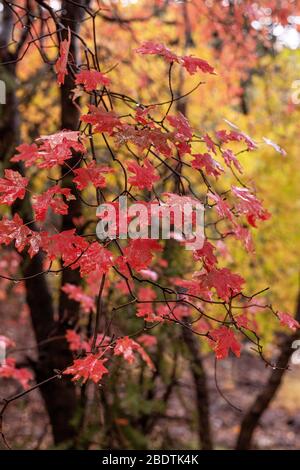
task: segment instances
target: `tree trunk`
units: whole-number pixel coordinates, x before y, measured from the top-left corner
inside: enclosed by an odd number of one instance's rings
[[[43,258],[41,254],[36,255],[32,260],[25,254],[21,263],[21,270],[24,277],[35,276],[25,281],[27,303],[29,308],[38,351],[38,360],[34,367],[35,376],[38,383],[48,378],[54,374],[54,369],[62,370],[72,362],[72,356],[66,341],[62,339],[44,344],[39,344],[52,336],[64,336],[65,330],[62,325],[58,325],[55,321],[52,297],[50,291],[46,277],[34,275],[43,271]],[[6,105],[1,106],[2,113],[0,130],[1,152],[1,159],[6,167],[10,165],[9,160],[15,152],[15,148],[20,142],[20,119],[16,91],[16,62],[19,56],[9,51],[5,45],[10,44],[14,19],[10,9],[4,4],[4,26],[2,30],[0,56],[2,64],[1,69],[1,74],[6,84]],[[77,407],[77,401],[75,387],[69,379],[65,378],[49,382],[40,389],[51,424],[55,445],[66,441],[70,441],[76,436],[76,431],[71,422]],[[18,201],[12,208],[12,212],[18,211],[26,224],[33,220],[33,212],[28,195],[23,201]],[[22,164],[14,165],[18,171],[23,174],[24,170]],[[31,223],[30,228],[38,229]],[[19,43],[16,50],[20,50]]]
[[[202,450],[212,450],[213,446],[211,433],[210,418],[210,411],[209,398],[207,386],[206,375],[201,356],[198,341],[194,333],[190,329],[182,327],[182,332],[184,341],[189,353],[189,363],[192,374],[195,387],[198,421],[198,431],[199,439]]]

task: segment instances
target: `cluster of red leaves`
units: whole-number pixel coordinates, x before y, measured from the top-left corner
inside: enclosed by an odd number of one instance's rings
[[[243,277],[224,267],[218,267],[217,247],[205,239],[203,246],[193,252],[194,261],[202,263],[200,271],[194,272],[191,279],[172,279],[178,291],[177,301],[162,301],[158,294],[160,287],[156,282],[165,265],[158,255],[164,247],[155,239],[132,239],[116,253],[108,246],[90,238],[75,228],[59,232],[45,230],[45,221],[49,207],[55,214],[64,215],[68,213],[69,202],[92,187],[97,195],[110,184],[107,175],[115,176],[116,172],[112,167],[98,164],[95,157],[90,161],[86,151],[84,131],[65,130],[48,136],[42,136],[33,144],[21,144],[11,162],[23,162],[25,168],[33,167],[50,170],[58,166],[67,168],[71,175],[74,190],[62,186],[57,182],[40,195],[28,189],[29,180],[18,172],[8,169],[0,180],[0,203],[10,206],[18,199],[24,199],[27,190],[33,206],[36,225],[26,224],[16,212],[11,220],[5,215],[0,222],[0,243],[6,245],[13,243],[19,252],[27,249],[31,258],[41,250],[49,263],[60,260],[63,268],[78,269],[88,288],[67,283],[61,288],[65,295],[79,303],[84,313],[95,313],[96,290],[90,287],[96,281],[111,273],[118,273],[122,279],[116,285],[122,295],[126,295],[135,287],[133,273],[140,275],[146,284],[136,290],[136,316],[149,323],[182,322],[191,314],[190,304],[197,299],[196,308],[201,309],[202,302],[227,304],[241,295],[244,283]],[[248,152],[257,148],[257,144],[246,134],[228,121],[231,130],[220,129],[213,135],[206,134],[195,140],[202,147],[199,153],[192,153],[194,132],[187,118],[181,113],[166,115],[165,123],[152,119],[150,114],[153,107],[137,107],[133,123],[112,110],[108,111],[103,106],[89,105],[87,114],[81,116],[82,123],[86,123],[91,130],[90,138],[96,133],[106,134],[117,147],[134,145],[138,151],[137,160],[127,160],[121,169],[130,173],[127,179],[128,184],[139,190],[152,191],[161,178],[160,168],[168,158],[166,168],[170,169],[175,156],[207,181],[207,177],[219,178],[228,167],[243,172],[240,161],[228,144],[243,145]],[[71,351],[84,354],[62,373],[74,376],[73,380],[92,380],[97,384],[108,371],[105,364],[115,356],[121,356],[131,365],[139,355],[150,368],[154,369],[153,362],[141,345],[152,348],[157,341],[153,336],[143,335],[136,341],[127,336],[112,340],[103,334],[95,340],[83,340],[75,330],[68,330],[66,335]],[[247,223],[253,227],[257,227],[257,222],[267,220],[270,216],[254,193],[245,187],[232,186],[230,191],[219,195],[212,185],[207,185],[207,196],[209,201],[213,201],[209,206],[219,218],[225,220],[229,230],[222,236],[231,235],[242,241],[249,252],[253,249],[250,231],[239,219],[245,217]],[[224,359],[231,350],[236,356],[240,356],[240,345],[234,331],[251,328],[251,322],[245,313],[234,316],[230,326],[223,324],[216,329],[212,321],[206,322],[203,317],[196,327],[208,340],[218,359]],[[161,56],[169,63],[178,63],[191,74],[198,72],[213,74],[214,70],[206,61],[190,56],[178,56],[161,44],[146,42],[136,51],[141,54],[155,54]],[[111,81],[97,70],[82,70],[76,74],[76,85],[82,85],[86,92],[96,90],[99,86],[108,87]],[[70,34],[60,45],[60,56],[55,67],[58,74],[58,83],[63,84],[67,73],[70,39]],[[155,190],[156,202],[174,208],[200,202],[196,198],[185,194],[163,193],[164,201],[158,201]],[[1,376],[17,378],[25,387],[31,377],[22,369],[16,369],[14,360],[10,359],[0,370]],[[295,330],[300,324],[287,313],[277,312],[277,316],[281,324]],[[77,168],[69,168],[68,161],[75,152],[81,155]],[[283,154],[279,146],[265,139],[267,143]],[[149,158],[159,157],[160,164],[155,166]],[[149,209],[151,203],[147,200],[142,203]]]
[[[171,63],[175,62],[181,65],[186,69],[188,73],[192,75],[196,73],[198,69],[202,72],[211,74],[215,73],[213,67],[208,64],[205,60],[191,56],[179,56],[174,53],[168,48],[162,44],[154,43],[150,41],[146,41],[135,51],[144,55],[158,55],[164,58],[167,62]]]

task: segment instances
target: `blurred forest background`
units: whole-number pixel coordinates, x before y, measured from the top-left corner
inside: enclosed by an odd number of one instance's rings
[[[175,1],[169,0],[105,0],[96,2],[92,0],[86,5],[96,13],[97,50],[100,63],[120,91],[142,103],[157,103],[169,98],[168,65],[162,60],[132,55],[141,42],[147,40],[162,43],[182,54],[191,54],[206,60],[215,67],[217,74],[205,77],[194,93],[177,102],[177,109],[186,115],[195,129],[208,133],[230,120],[260,144],[256,153],[240,155],[245,175],[259,191],[272,217],[253,233],[256,253],[251,256],[233,241],[218,247],[226,264],[246,278],[249,291],[254,292],[270,287],[258,301],[273,304],[300,317],[299,295],[300,249],[300,195],[299,174],[300,164],[298,147],[300,110],[297,82],[300,78],[300,2],[285,0],[262,1],[208,0]],[[78,414],[76,425],[81,426],[75,448],[184,449],[210,448],[212,444],[207,435],[205,419],[210,421],[210,433],[216,449],[235,448],[243,419],[250,411],[250,422],[245,427],[252,432],[239,447],[266,449],[298,449],[300,444],[300,366],[291,364],[287,372],[269,370],[245,342],[241,358],[230,357],[216,365],[212,353],[196,338],[186,338],[183,330],[162,326],[153,332],[158,342],[151,349],[158,369],[151,380],[144,377],[142,368],[116,368],[101,388],[93,384],[81,390],[83,412]],[[30,25],[21,23],[27,18],[23,9],[2,1],[0,7],[0,77],[7,85],[7,104],[0,107],[1,158],[3,162],[12,155],[18,142],[30,142],[39,137],[69,126],[61,118],[62,99],[53,68],[59,49],[48,43],[52,63],[45,63],[34,43],[28,45],[30,34],[23,43],[19,29],[34,28],[34,16]],[[54,436],[39,389],[10,405],[5,418],[6,437],[14,448],[44,449],[65,447]],[[0,279],[0,333],[13,339],[18,346],[14,354],[20,366],[33,368],[37,355],[24,284]],[[18,1],[18,6],[49,14],[47,6],[62,13],[63,22],[72,16],[71,30],[80,23],[80,36],[91,45],[91,18],[81,7],[84,1]],[[255,317],[269,358],[289,363],[293,336],[262,312]],[[199,76],[193,76],[186,82],[182,70],[175,70],[173,77],[174,96],[183,95],[198,85]],[[10,255],[3,249],[0,256],[0,272],[14,273],[18,265],[18,254]],[[0,379],[0,396],[9,396],[21,390],[13,380]],[[168,268],[175,277],[182,261],[173,249]],[[287,151],[285,157],[263,142],[265,136]],[[203,395],[203,380],[207,384],[210,413],[201,413],[207,401]],[[254,399],[260,394],[261,410],[253,410]],[[16,42],[9,40],[15,26]],[[53,276],[53,290],[59,281]]]

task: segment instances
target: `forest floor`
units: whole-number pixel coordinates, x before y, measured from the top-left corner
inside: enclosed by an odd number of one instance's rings
[[[207,372],[211,410],[212,433],[216,449],[233,449],[237,437],[242,416],[259,391],[270,372],[258,357],[246,350],[239,359],[232,357],[223,361],[218,361],[217,372],[217,381],[221,394],[216,388],[214,360],[211,354],[203,360]],[[254,447],[260,449],[300,449],[300,364],[286,372],[283,383],[278,394],[264,415],[255,433]],[[6,438],[13,448],[24,449],[46,449],[52,446],[51,431],[39,391],[37,390],[10,405],[5,415],[4,428]],[[175,443],[173,449],[199,448],[195,422],[196,413],[192,379],[186,371],[179,379],[179,387],[172,397],[164,418],[156,424],[152,442],[161,442],[159,436],[167,436],[167,441]],[[0,334],[15,338],[19,348],[35,344],[27,317],[19,319],[18,337],[14,337],[16,330],[14,316],[7,306],[5,312],[0,312],[2,318]],[[0,379],[0,397],[8,397],[21,390],[12,380]],[[20,364],[26,362],[26,356],[34,357],[34,349],[20,352],[16,356]],[[4,448],[0,442],[0,449]]]

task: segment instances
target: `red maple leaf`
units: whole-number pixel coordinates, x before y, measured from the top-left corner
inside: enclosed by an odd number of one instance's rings
[[[190,126],[189,122],[185,116],[181,113],[178,113],[178,116],[167,116],[167,119],[171,126],[175,128],[177,132],[176,131],[175,136],[179,141],[182,140],[188,140],[192,138],[192,130]]]
[[[149,356],[142,347],[142,346],[135,341],[131,339],[127,336],[118,339],[115,346],[114,350],[114,354],[119,356],[123,356],[125,360],[131,363],[135,362],[136,358],[134,353],[135,351],[139,353],[144,361],[146,362],[150,369],[154,370],[154,364]]]
[[[208,150],[213,152],[216,156],[217,153],[216,150],[216,146],[211,137],[207,134],[203,136],[203,139],[206,144]]]
[[[216,193],[208,193],[208,196],[216,202],[215,206],[216,210],[220,216],[220,217],[231,220],[233,219],[233,216],[230,207],[226,201],[220,196]]]
[[[112,168],[104,166],[96,166],[96,162],[93,160],[92,162],[88,163],[87,167],[80,168],[73,170],[76,176],[73,180],[74,183],[76,183],[77,187],[81,190],[85,189],[90,182],[97,188],[103,188],[106,186],[106,182],[105,177],[102,175],[114,172]]]
[[[27,225],[24,225],[23,221],[20,216],[16,213],[12,219],[8,219],[5,215],[0,222],[0,243],[5,243],[3,244],[8,245],[14,240],[16,248],[19,252],[23,251],[26,246],[29,245],[29,249],[28,251],[31,257],[32,257],[39,251],[41,243],[41,237],[39,233],[31,230]]]
[[[146,41],[142,43],[142,44],[137,50],[136,48],[136,52],[145,55],[158,55],[163,57],[166,61],[170,63],[179,61],[178,56],[169,49],[164,45],[159,43],[154,43],[150,41]]]
[[[194,159],[192,162],[192,167],[196,169],[205,169],[205,170],[208,175],[212,175],[218,178],[221,174],[224,171],[222,167],[216,160],[212,158],[210,154],[206,153],[202,154],[193,154]]]
[[[144,162],[143,166],[138,165],[135,161],[131,161],[127,163],[127,167],[130,172],[135,174],[135,176],[129,177],[128,182],[134,186],[136,186],[140,189],[145,189],[151,190],[154,183],[160,179],[160,177],[157,172],[154,166],[150,162],[147,158]]]
[[[72,269],[80,268],[80,272],[82,276],[86,275],[96,270],[100,273],[106,273],[113,264],[112,257],[112,253],[101,245],[99,242],[92,242],[89,246],[75,264],[72,265]]]
[[[204,266],[208,272],[210,270],[217,264],[217,259],[214,253],[215,248],[211,243],[206,240],[205,240],[202,248],[194,251],[193,254],[194,259],[197,260],[202,259],[203,261]]]
[[[215,268],[207,273],[201,274],[197,277],[202,285],[209,288],[215,288],[216,292],[219,297],[227,302],[232,296],[240,293],[245,280],[239,275],[231,272],[229,269],[225,268],[219,269]]]
[[[145,321],[150,322],[154,322],[161,321],[160,317],[156,315],[154,310],[152,300],[156,299],[156,294],[151,287],[141,287],[138,291],[138,299],[139,301],[137,309],[137,317],[144,318]]]
[[[83,84],[86,91],[91,91],[96,90],[99,85],[108,86],[110,85],[110,79],[108,78],[103,74],[102,73],[95,70],[83,70],[76,74],[76,78],[75,83],[78,84]]]
[[[285,312],[277,312],[277,315],[280,321],[280,324],[284,326],[286,326],[295,331],[296,330],[299,328],[300,328],[300,325],[298,321],[289,314]]]
[[[81,116],[81,120],[94,126],[95,132],[108,132],[110,136],[116,128],[122,127],[122,124],[118,116],[112,111],[106,111],[93,105],[88,106],[90,112],[89,114]]]
[[[35,212],[36,220],[42,221],[45,220],[48,209],[51,208],[54,213],[63,215],[68,213],[68,206],[59,195],[65,196],[68,201],[76,198],[71,194],[71,190],[68,188],[62,188],[57,185],[55,185],[49,189],[41,195],[34,195],[32,199],[33,199],[33,208]]]
[[[52,235],[48,233],[44,232],[41,233],[42,240],[41,245],[43,249],[47,254],[50,260],[53,261],[61,256],[65,266],[73,263],[79,259],[88,248],[89,246],[88,242],[83,238],[75,234],[75,229],[69,229],[71,230],[64,231],[57,234]]]
[[[136,239],[134,240],[130,240],[128,246],[124,250],[124,258],[125,262],[128,262],[131,267],[137,271],[148,268],[152,260],[153,256],[153,252],[163,250],[159,244],[156,240],[148,239]]]
[[[57,74],[57,81],[59,85],[60,85],[64,84],[65,78],[68,72],[67,71],[68,56],[70,47],[71,39],[71,35],[70,28],[68,28],[68,38],[60,42],[60,53],[59,58],[58,58],[54,67],[55,71]]]
[[[0,377],[5,378],[11,378],[16,380],[21,384],[24,389],[28,389],[29,388],[29,384],[28,382],[33,379],[33,376],[31,372],[25,368],[16,368],[16,360],[13,358],[8,357],[7,359],[6,357],[5,363],[0,366]]]
[[[65,336],[68,343],[69,343],[69,347],[71,351],[77,351],[81,350],[88,351],[90,350],[89,344],[85,341],[82,341],[82,340],[79,334],[74,330],[68,329]]]
[[[104,364],[107,360],[106,358],[101,359],[99,354],[90,354],[84,358],[75,360],[72,365],[65,370],[62,374],[69,374],[74,376],[72,380],[75,381],[82,379],[84,384],[89,378],[90,379],[97,383],[101,380],[104,374],[108,373],[108,371]]]
[[[148,347],[150,348],[156,345],[157,343],[157,339],[155,336],[146,334],[143,334],[138,337],[138,342],[142,344],[146,347]]]
[[[33,143],[34,144],[27,144],[25,143],[20,145],[15,149],[20,153],[15,155],[11,158],[11,162],[16,162],[23,161],[25,165],[25,167],[29,167],[35,164],[39,157],[39,150],[37,145]]]
[[[226,165],[230,168],[231,166],[232,163],[240,173],[243,173],[242,167],[240,163],[234,154],[230,149],[224,149],[226,150],[222,150],[222,156],[224,159]]]
[[[210,342],[215,352],[217,359],[223,359],[227,357],[230,350],[238,357],[240,356],[240,345],[231,329],[225,326],[221,326],[220,328],[210,331],[210,334],[214,340]]]
[[[257,199],[255,195],[250,192],[248,188],[232,186],[232,191],[235,196],[239,198],[239,202],[236,206],[237,211],[241,214],[245,214],[250,225],[256,228],[256,219],[265,220],[270,219],[271,215],[268,211],[263,208],[261,201]]]
[[[215,72],[213,67],[206,61],[202,59],[198,58],[196,58],[190,55],[191,56],[185,56],[181,57],[180,61],[181,61],[183,66],[188,72],[188,73],[192,75],[196,73],[198,69],[202,72],[205,73],[214,74]]]
[[[95,311],[95,302],[94,298],[88,295],[83,291],[82,287],[70,283],[67,283],[62,287],[62,291],[66,293],[70,299],[80,303],[81,306],[84,313],[89,313],[93,311]]]
[[[12,205],[17,198],[23,199],[25,195],[25,189],[28,184],[28,178],[22,177],[20,173],[9,169],[5,169],[4,172],[5,177],[0,179],[0,203]]]

